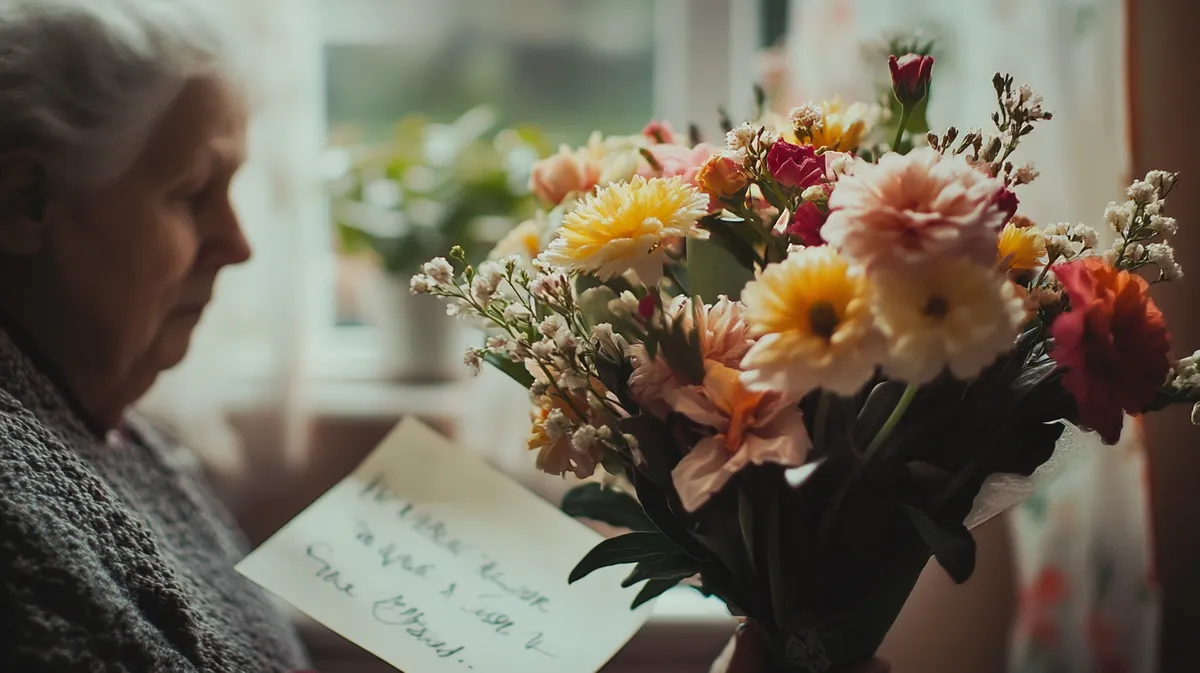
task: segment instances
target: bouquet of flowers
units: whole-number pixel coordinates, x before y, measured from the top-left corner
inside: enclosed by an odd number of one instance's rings
[[[521,226],[523,245],[504,245],[491,262],[468,266],[460,249],[426,264],[411,288],[448,299],[450,313],[480,317],[493,328],[485,346],[466,353],[469,366],[495,365],[531,390],[533,426],[528,443],[543,471],[589,478],[600,468],[610,476],[573,488],[561,505],[569,513],[629,530],[601,543],[578,564],[571,581],[607,565],[634,564],[624,585],[642,584],[636,606],[683,582],[719,599],[759,634],[767,671],[839,672],[871,658],[931,556],[959,583],[973,572],[976,550],[966,522],[995,475],[1032,476],[1066,440],[1092,430],[1108,445],[1118,440],[1124,417],[1200,399],[1200,354],[1173,362],[1165,320],[1148,293],[1152,285],[1181,277],[1167,239],[1177,227],[1164,208],[1178,175],[1156,170],[1129,186],[1126,201],[1109,203],[1102,218],[1116,235],[1108,246],[1088,224],[1036,224],[1019,214],[1018,190],[1038,175],[1033,166],[1013,164],[1013,153],[1038,124],[1051,118],[1039,95],[999,73],[993,78],[997,105],[990,129],[913,134],[910,116],[927,95],[933,57],[911,53],[888,59],[900,123],[889,123],[876,105],[829,103],[799,105],[784,120],[766,116],[729,128],[724,146],[707,145],[654,122],[639,137],[593,138],[584,148],[565,148],[533,168],[532,188],[552,209]]]

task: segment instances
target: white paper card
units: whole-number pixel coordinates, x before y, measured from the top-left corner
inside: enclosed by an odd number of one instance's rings
[[[628,568],[607,568],[569,586],[566,580],[571,569],[602,537],[416,420],[405,419],[359,467],[237,565],[239,572],[321,623],[394,666],[409,673],[593,673],[630,639],[648,617],[648,605],[634,612],[628,609],[637,589],[619,589]]]

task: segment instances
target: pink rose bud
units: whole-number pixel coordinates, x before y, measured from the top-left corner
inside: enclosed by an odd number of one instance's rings
[[[891,76],[892,89],[897,99],[905,106],[916,105],[927,95],[934,61],[933,57],[910,53],[899,57],[892,55],[887,59]]]
[[[674,144],[676,141],[673,129],[669,122],[653,120],[642,129],[642,135],[654,142],[658,144]]]
[[[995,202],[999,209],[1006,214],[1005,222],[1011,219],[1016,213],[1019,206],[1019,202],[1018,198],[1014,192],[1006,188],[1002,188],[996,193]]]
[[[571,193],[590,191],[596,184],[600,175],[600,166],[568,147],[564,145],[558,153],[535,163],[532,169],[529,186],[532,192],[547,204],[556,205],[560,203]]]
[[[821,183],[826,174],[825,159],[824,155],[818,155],[813,147],[805,145],[795,145],[782,140],[774,143],[767,154],[767,163],[770,173],[780,185],[802,189]]]
[[[696,179],[697,185],[701,190],[714,197],[730,196],[736,194],[746,187],[750,180],[750,176],[744,167],[739,155],[733,152],[724,151],[712,155],[702,164]]]
[[[659,299],[656,292],[651,292],[639,300],[637,312],[639,316],[645,320],[649,320],[656,312],[659,306]]]

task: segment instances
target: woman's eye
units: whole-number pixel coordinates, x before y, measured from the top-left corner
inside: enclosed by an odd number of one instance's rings
[[[209,192],[208,185],[198,187],[186,190],[182,193],[180,200],[185,203],[190,207],[195,208],[202,204]]]

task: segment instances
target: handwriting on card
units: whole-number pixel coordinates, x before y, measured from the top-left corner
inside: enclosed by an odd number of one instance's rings
[[[553,673],[591,673],[599,668],[643,623],[647,610],[629,611],[631,592],[618,588],[623,569],[604,570],[572,586],[565,583],[571,568],[600,537],[417,422],[405,420],[361,466],[238,565],[238,570],[317,620],[402,670],[442,673],[459,671]]]

